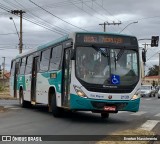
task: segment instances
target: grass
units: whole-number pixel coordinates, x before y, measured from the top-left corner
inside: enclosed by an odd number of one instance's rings
[[[17,99],[15,98],[10,96],[10,94],[9,87],[5,87],[5,89],[1,84],[0,86],[0,99]]]
[[[7,111],[9,109],[2,107],[4,106],[0,106],[0,113],[3,112]]]
[[[0,92],[3,92],[4,90],[3,86],[0,84]]]

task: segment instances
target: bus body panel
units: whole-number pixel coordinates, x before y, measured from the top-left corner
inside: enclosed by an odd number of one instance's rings
[[[133,100],[131,100],[131,99],[136,92],[139,91],[139,88],[141,84],[140,80],[139,82],[135,88],[131,93],[120,93],[122,94],[114,93],[106,93],[92,92],[85,89],[76,78],[75,75],[75,69],[72,69],[72,77],[71,86],[70,103],[70,109],[73,110],[77,110],[94,111],[100,111],[104,110],[101,108],[97,108],[92,105],[96,104],[97,102],[97,106],[100,103],[105,103],[105,105],[109,105],[122,106],[125,104],[127,105],[122,108],[124,109],[118,109],[118,111],[127,111],[136,112],[139,110],[140,98]],[[80,87],[82,91],[86,94],[87,98],[85,98],[78,96],[74,88],[74,86],[76,86]],[[72,65],[76,64],[75,63],[75,61],[73,61]],[[109,96],[112,96],[112,99],[109,99]],[[92,104],[93,102],[94,104]]]
[[[118,100],[117,101],[115,100],[102,100],[98,99],[100,100],[95,99],[83,98],[74,94],[71,94],[70,108],[73,110],[84,110],[89,111],[87,110],[92,111],[102,111],[104,110],[104,106],[108,105],[112,106],[123,107],[121,108],[116,109],[119,111],[126,111],[137,112],[139,110],[140,98],[139,98],[135,100],[120,100],[122,101]],[[127,106],[124,106],[125,105]]]
[[[36,86],[37,84],[36,93],[36,102],[39,103],[48,104],[48,97],[49,89],[50,87],[54,87],[57,99],[57,105],[60,106],[61,106],[61,78],[62,72],[60,71],[51,71],[53,72],[39,73],[37,75],[37,82]],[[51,78],[51,75],[55,75],[56,76],[55,78]]]
[[[14,97],[14,76],[11,76],[9,81],[10,83],[10,96]]]
[[[25,80],[26,90],[23,90],[24,98],[24,100],[29,101],[31,101],[31,74],[27,74],[29,75],[25,75]]]
[[[49,105],[48,99],[49,93],[49,89],[54,87],[56,96],[57,103],[57,106],[73,110],[95,111],[101,112],[104,111],[104,106],[107,105],[112,105],[117,107],[117,111],[127,111],[136,112],[139,110],[140,98],[135,99],[131,100],[133,96],[139,89],[141,84],[139,76],[139,80],[133,89],[132,92],[128,93],[112,93],[98,92],[94,92],[87,90],[75,75],[76,63],[75,65],[75,61],[74,57],[71,61],[71,80],[72,81],[66,80],[69,81],[69,90],[68,101],[69,105],[64,105],[62,101],[63,101],[65,93],[64,88],[63,86],[65,82],[63,82],[65,78],[64,79],[65,71],[63,70],[52,71],[40,72],[37,73],[36,82],[36,98],[35,102]],[[22,76],[18,76],[17,90],[18,98],[19,96],[19,92],[21,86],[23,88],[24,96],[24,100],[29,101],[31,101],[31,90],[32,74],[27,74],[29,75]],[[26,54],[27,55],[38,52],[39,54],[42,51],[59,43],[63,44],[63,42],[68,40],[72,37],[74,47],[77,44],[75,43],[76,37],[76,33],[73,33],[73,34],[60,39],[57,41],[49,43],[45,45],[41,46],[36,49],[31,51]],[[11,95],[14,95],[14,81],[15,81],[14,77],[11,77],[10,82],[10,90]],[[75,89],[75,86],[79,87],[86,95],[87,96],[86,98],[79,96],[78,95]],[[16,58],[20,58],[24,56],[25,56],[25,54],[21,54]],[[99,34],[104,35],[108,33],[90,33],[93,34]],[[89,33],[85,32],[87,33],[85,34],[91,34]],[[74,50],[75,48],[76,47],[72,48]],[[140,65],[140,61],[139,62],[139,67]],[[61,59],[64,59],[64,55],[63,58]],[[141,68],[140,71],[141,73]],[[139,58],[140,59],[140,55]]]
[[[48,77],[46,76],[45,78],[41,73],[37,73],[37,77],[36,90],[36,102],[39,103],[48,104],[48,90],[50,86],[48,82]]]
[[[29,99],[26,99],[25,95],[26,87],[26,83],[25,76],[24,75],[20,75],[18,76],[17,89],[17,96],[19,99],[19,93],[21,88],[22,88],[24,97],[24,101],[25,100],[29,101]]]
[[[48,79],[48,80],[50,87],[54,87],[55,88],[55,92],[56,96],[57,106],[60,107],[62,106],[62,70],[58,70],[60,71],[54,71],[50,72],[50,79]],[[52,76],[54,77],[56,78],[52,78]]]

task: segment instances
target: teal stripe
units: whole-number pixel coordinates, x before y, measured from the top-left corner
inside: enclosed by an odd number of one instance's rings
[[[104,109],[100,109],[93,107],[93,106],[91,102],[91,101],[94,102],[103,102],[111,104],[115,104],[126,103],[126,102],[129,104],[122,109],[120,110],[122,111],[126,111],[137,112],[139,110],[140,98],[135,100],[124,101],[123,99],[123,101],[119,100],[100,100],[87,98],[83,98],[79,96],[72,94],[71,93],[70,100],[70,108],[74,110],[74,109],[76,110],[80,109],[81,110],[91,110],[89,111],[98,110],[102,110]]]

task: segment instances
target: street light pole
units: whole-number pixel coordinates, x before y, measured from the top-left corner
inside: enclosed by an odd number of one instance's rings
[[[18,36],[19,39],[19,34],[15,23],[13,18],[11,17],[10,16],[10,20],[12,20],[16,30],[16,32]]]
[[[3,88],[5,88],[5,76],[4,78],[5,72],[5,57],[1,57],[4,59],[3,64]]]
[[[122,29],[119,33],[120,33],[126,29],[129,25],[134,24],[139,22],[137,21],[135,22],[130,23]]]

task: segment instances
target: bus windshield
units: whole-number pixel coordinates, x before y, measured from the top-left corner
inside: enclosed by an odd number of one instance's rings
[[[76,50],[76,74],[77,78],[84,82],[89,84],[110,85],[132,85],[138,82],[139,78],[138,57],[138,52],[134,50],[125,48],[110,48],[96,47],[92,46],[94,47],[77,47]]]

